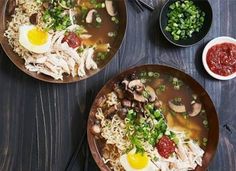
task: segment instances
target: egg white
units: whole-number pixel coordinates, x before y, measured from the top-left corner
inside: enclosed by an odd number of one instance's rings
[[[36,45],[32,44],[28,38],[28,32],[31,30],[36,28],[36,26],[30,25],[23,25],[19,27],[19,42],[23,47],[32,52],[37,53],[39,54],[48,52],[50,50],[51,44],[51,39],[52,37],[49,33],[48,35],[48,39],[46,43],[42,45]]]
[[[148,163],[146,167],[142,169],[136,169],[131,166],[128,161],[127,156],[128,158],[127,154],[125,154],[120,157],[120,162],[123,167],[126,171],[157,171],[158,169],[154,163],[148,158]],[[131,154],[133,151],[132,149]]]

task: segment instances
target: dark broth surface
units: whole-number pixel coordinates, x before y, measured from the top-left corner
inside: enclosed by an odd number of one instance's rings
[[[174,129],[178,131],[183,131],[192,139],[199,142],[201,145],[201,147],[204,147],[203,139],[208,137],[208,131],[207,124],[204,125],[204,122],[207,122],[207,118],[205,113],[204,112],[204,107],[202,108],[202,112],[198,115],[194,117],[191,117],[186,114],[176,113],[171,110],[168,106],[168,101],[177,98],[175,97],[180,98],[182,99],[182,103],[186,106],[187,111],[191,112],[191,103],[193,100],[193,95],[197,95],[189,86],[184,83],[183,84],[179,90],[174,89],[174,87],[170,80],[170,79],[174,78],[169,75],[161,73],[159,78],[152,78],[151,77],[150,82],[145,83],[145,84],[150,86],[157,90],[157,94],[158,98],[163,102],[163,114],[164,114],[167,121],[168,126],[172,129]],[[165,87],[165,91],[162,92],[158,91],[158,87],[163,84]],[[201,99],[198,100],[201,102]]]
[[[89,32],[87,33],[92,35],[92,37],[88,39],[83,41],[84,44],[94,46],[92,45],[99,44],[105,44],[109,43],[112,50],[114,42],[117,36],[119,28],[119,13],[117,13],[117,15],[113,17],[110,16],[106,10],[106,8],[99,8],[95,10],[97,11],[97,13],[101,19],[102,20],[100,24],[97,24],[95,20],[96,20],[94,15],[93,18],[93,22],[91,23],[86,23],[85,21],[85,17],[79,16],[78,21],[79,25],[82,25]],[[80,7],[84,7],[87,8],[87,12],[92,9],[89,4],[91,4],[89,0],[81,0],[80,5],[81,3]],[[95,60],[100,64],[104,62],[104,60],[107,60],[108,55],[109,57],[109,52],[102,58],[97,55],[98,51],[95,56]],[[106,1],[102,0],[98,0],[95,2],[99,3],[103,3]],[[109,36],[109,32],[110,33],[114,34],[114,36]],[[117,6],[115,2],[113,7],[117,8]],[[111,20],[114,18],[118,21],[116,22]]]

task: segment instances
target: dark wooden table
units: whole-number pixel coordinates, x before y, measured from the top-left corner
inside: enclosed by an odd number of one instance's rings
[[[106,81],[121,71],[131,66],[152,63],[164,64],[176,67],[183,70],[194,78],[203,85],[210,95],[218,111],[220,123],[220,139],[216,155],[209,168],[210,171],[236,171],[236,79],[228,81],[218,81],[210,77],[205,71],[201,62],[201,55],[203,48],[209,40],[215,37],[226,35],[236,38],[236,0],[210,0],[214,13],[214,20],[213,25],[207,37],[196,46],[189,48],[177,48],[167,42],[161,34],[157,24],[158,13],[164,1],[153,0],[152,4],[156,7],[156,11],[152,13],[148,11],[139,14],[130,3],[127,3],[129,22],[126,37],[120,50],[110,64],[101,72],[88,80],[72,84],[64,85],[57,85],[45,83],[31,78],[22,72],[13,65],[1,49],[0,66],[0,171],[63,171],[68,161],[73,153],[85,130],[84,126],[86,123],[91,104],[97,93]],[[94,171],[99,170],[96,165],[91,155],[86,140],[73,168],[74,171]]]

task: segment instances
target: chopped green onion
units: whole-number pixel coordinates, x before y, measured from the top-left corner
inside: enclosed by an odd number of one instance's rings
[[[101,17],[96,17],[96,21],[97,23],[101,23],[102,21]]]
[[[165,28],[166,31],[172,33],[170,34],[174,37],[172,38],[177,41],[178,40],[190,38],[194,32],[199,32],[203,25],[205,20],[205,13],[200,10],[193,2],[194,1],[187,0],[183,1],[178,1],[174,3],[169,6],[170,11],[167,15],[168,18],[167,25]]]
[[[148,81],[144,78],[141,78],[141,81],[143,84],[147,82]]]
[[[117,32],[108,32],[108,37],[116,37],[117,36]]]
[[[158,90],[158,92],[164,92],[166,90],[166,86],[164,85],[159,85]]]
[[[208,121],[206,120],[204,120],[203,123],[205,126],[208,125]]]
[[[151,77],[155,76],[154,75],[154,73],[152,72],[148,72],[148,76]]]

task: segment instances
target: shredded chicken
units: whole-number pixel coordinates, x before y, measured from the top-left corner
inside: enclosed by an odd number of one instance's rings
[[[51,50],[48,52],[44,54],[33,54],[29,57],[25,57],[25,67],[29,70],[33,72],[42,73],[46,75],[50,76],[57,80],[62,80],[63,78],[63,74],[70,74],[74,77],[77,76],[82,77],[86,76],[86,70],[92,70],[90,69],[96,70],[98,67],[96,63],[93,58],[94,54],[94,50],[95,51],[93,47],[87,48],[86,47],[82,53],[78,53],[76,49],[71,48],[66,42],[62,43],[62,39],[64,38],[65,31],[61,31],[59,32],[55,32],[52,39],[52,43]],[[72,31],[78,27],[80,26],[76,25],[73,25],[69,27],[66,29]]]
[[[45,53],[37,54],[30,51],[20,44],[19,39],[19,30],[20,26],[25,25],[31,25],[29,17],[36,13],[39,18],[37,26],[41,28],[46,28],[47,24],[42,20],[42,9],[40,5],[36,1],[22,0],[16,0],[16,7],[12,16],[12,20],[8,24],[7,28],[4,34],[4,36],[8,38],[8,42],[12,47],[15,53],[16,53],[25,60],[25,67],[30,71],[44,74],[52,77],[57,80],[62,80],[64,74],[68,74],[74,77],[82,77],[86,76],[86,70],[96,70],[98,67],[96,63],[93,58],[94,56],[94,51],[95,47],[91,47],[87,48],[82,45],[83,52],[79,53],[77,48],[73,49],[66,43],[68,42],[61,43],[67,31],[74,32],[78,30],[82,30],[81,35],[81,40],[88,39],[93,35],[87,34],[86,30],[79,25],[73,23],[73,18],[77,13],[77,11],[73,9],[68,9],[68,13],[70,18],[71,24],[68,28],[62,31],[58,31],[50,30],[48,32],[50,36],[50,46],[49,50]],[[59,4],[64,8],[68,8],[60,3]],[[77,0],[77,4],[80,4],[80,0]]]

